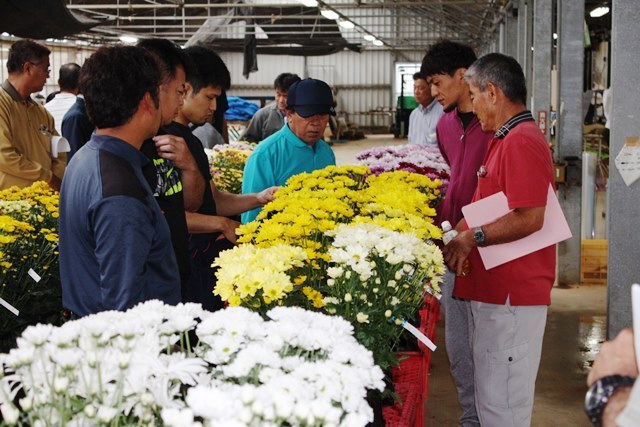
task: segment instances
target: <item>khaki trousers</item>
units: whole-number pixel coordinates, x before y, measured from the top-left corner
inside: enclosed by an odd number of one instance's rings
[[[505,305],[498,305],[471,301],[471,309],[474,323],[473,348],[476,406],[481,425],[487,427],[525,427],[530,425],[535,389],[535,382],[539,366],[547,312],[547,306],[512,306],[508,299]]]

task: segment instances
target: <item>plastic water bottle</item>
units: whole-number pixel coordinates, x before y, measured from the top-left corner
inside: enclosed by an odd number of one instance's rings
[[[444,232],[444,234],[442,238],[444,245],[446,245],[455,238],[458,234],[458,232],[454,229],[452,227],[449,221],[443,221],[441,225],[442,228]]]
[[[441,225],[444,232],[442,239],[445,246],[456,237],[459,233],[454,229],[453,229],[449,221],[443,221]],[[472,270],[472,266],[470,261],[467,257],[463,263],[462,273],[458,276],[465,276],[469,274]]]

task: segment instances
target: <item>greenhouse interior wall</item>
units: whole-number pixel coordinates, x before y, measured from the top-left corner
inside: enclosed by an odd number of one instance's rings
[[[274,55],[258,55],[258,71],[250,74],[246,79],[242,74],[244,56],[240,53],[220,53],[230,71],[232,78],[232,85],[229,96],[274,96],[273,82],[277,75],[284,72],[296,73],[302,78],[311,77],[323,80],[333,87],[336,97],[338,116],[344,117],[346,121],[366,130],[388,132],[391,125],[396,101],[394,91],[394,65],[396,61],[395,55],[391,51],[372,50],[359,53],[346,51],[324,56],[303,57]],[[423,51],[409,57],[410,61],[421,62]],[[403,62],[408,62],[403,55]]]

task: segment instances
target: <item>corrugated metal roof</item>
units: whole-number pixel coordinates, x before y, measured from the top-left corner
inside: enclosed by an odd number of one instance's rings
[[[123,35],[142,37],[161,37],[170,39],[182,45],[202,41],[219,50],[242,50],[245,33],[253,31],[253,22],[257,25],[258,48],[266,46],[287,48],[306,47],[310,44],[323,45],[332,44],[337,48],[394,50],[400,52],[407,50],[423,50],[440,38],[445,37],[478,47],[493,34],[507,4],[508,0],[318,0],[315,7],[304,6],[301,0],[220,0],[119,0],[115,1],[87,0],[64,0],[68,9],[76,15],[89,19],[100,20],[101,24],[88,31],[76,34],[74,38],[97,43],[116,41]],[[322,15],[323,10],[337,13],[338,19],[329,19]],[[316,0],[303,0],[307,5]]]

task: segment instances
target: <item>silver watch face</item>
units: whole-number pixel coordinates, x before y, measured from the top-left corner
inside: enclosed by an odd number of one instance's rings
[[[618,375],[613,375],[604,377],[595,382],[589,389],[585,397],[585,410],[588,416],[594,425],[600,425],[602,413],[606,404],[616,388],[621,387],[631,387],[636,379]]]
[[[485,235],[483,231],[481,230],[476,230],[474,234],[474,240],[478,243],[483,243],[485,239]]]
[[[599,406],[602,401],[602,388],[597,385],[595,387],[591,387],[586,394],[585,399],[585,408],[588,413]]]

